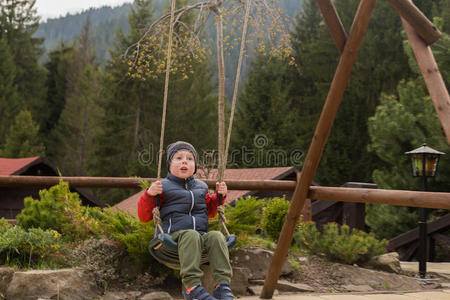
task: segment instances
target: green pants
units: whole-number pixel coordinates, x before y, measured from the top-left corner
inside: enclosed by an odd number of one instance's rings
[[[178,244],[178,250],[181,268],[180,273],[183,285],[187,288],[201,284],[200,279],[203,275],[203,272],[200,267],[201,254],[203,249],[206,249],[209,259],[210,266],[212,269],[214,281],[215,285],[222,283],[230,283],[232,274],[232,270],[229,258],[229,254],[224,235],[218,231],[211,231],[203,235],[194,230],[180,230],[170,235]]]

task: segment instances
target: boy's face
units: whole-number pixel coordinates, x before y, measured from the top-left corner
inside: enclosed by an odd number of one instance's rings
[[[175,176],[183,179],[188,178],[194,174],[195,170],[195,159],[192,153],[186,150],[178,150],[173,157],[170,163],[170,173]]]

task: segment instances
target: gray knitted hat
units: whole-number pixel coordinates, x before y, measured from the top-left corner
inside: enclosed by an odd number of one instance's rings
[[[170,165],[174,155],[180,150],[186,150],[190,152],[191,152],[194,157],[195,163],[195,168],[194,175],[197,171],[198,163],[198,157],[197,153],[195,149],[190,143],[182,141],[178,141],[167,146],[167,169],[170,174]]]

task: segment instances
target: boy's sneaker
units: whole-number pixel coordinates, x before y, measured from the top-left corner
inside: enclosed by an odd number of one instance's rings
[[[230,288],[229,284],[224,283],[217,286],[213,293],[214,298],[222,300],[231,300],[235,299],[235,297],[232,292]]]
[[[192,290],[188,293],[186,290],[184,293],[185,299],[188,300],[217,300],[211,296],[201,285],[198,285]]]

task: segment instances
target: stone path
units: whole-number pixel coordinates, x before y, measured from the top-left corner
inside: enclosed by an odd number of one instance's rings
[[[427,262],[427,272],[433,272],[443,274],[450,275],[450,263],[443,262],[435,263],[431,262]],[[409,271],[418,272],[418,262],[401,262],[401,268],[404,270]]]
[[[341,294],[337,295],[327,294],[302,295],[298,294],[292,295],[284,295],[276,296],[272,299],[277,300],[372,300],[439,300],[450,300],[450,289],[444,289],[446,290],[432,291],[422,292],[400,293],[389,293],[367,294]],[[250,297],[244,297],[238,299],[240,300],[255,300],[260,298],[257,296],[252,296]]]
[[[280,295],[274,296],[273,300],[371,300],[430,300],[450,300],[450,290],[448,284],[443,284],[444,289],[420,292],[388,293],[381,292],[375,293],[358,293],[322,294],[306,294]],[[436,273],[450,278],[450,263],[427,263],[427,272]],[[404,270],[410,271],[418,273],[418,262],[401,262],[401,268]],[[244,297],[238,299],[240,300],[255,300],[260,298],[257,296],[251,296],[249,297]]]

